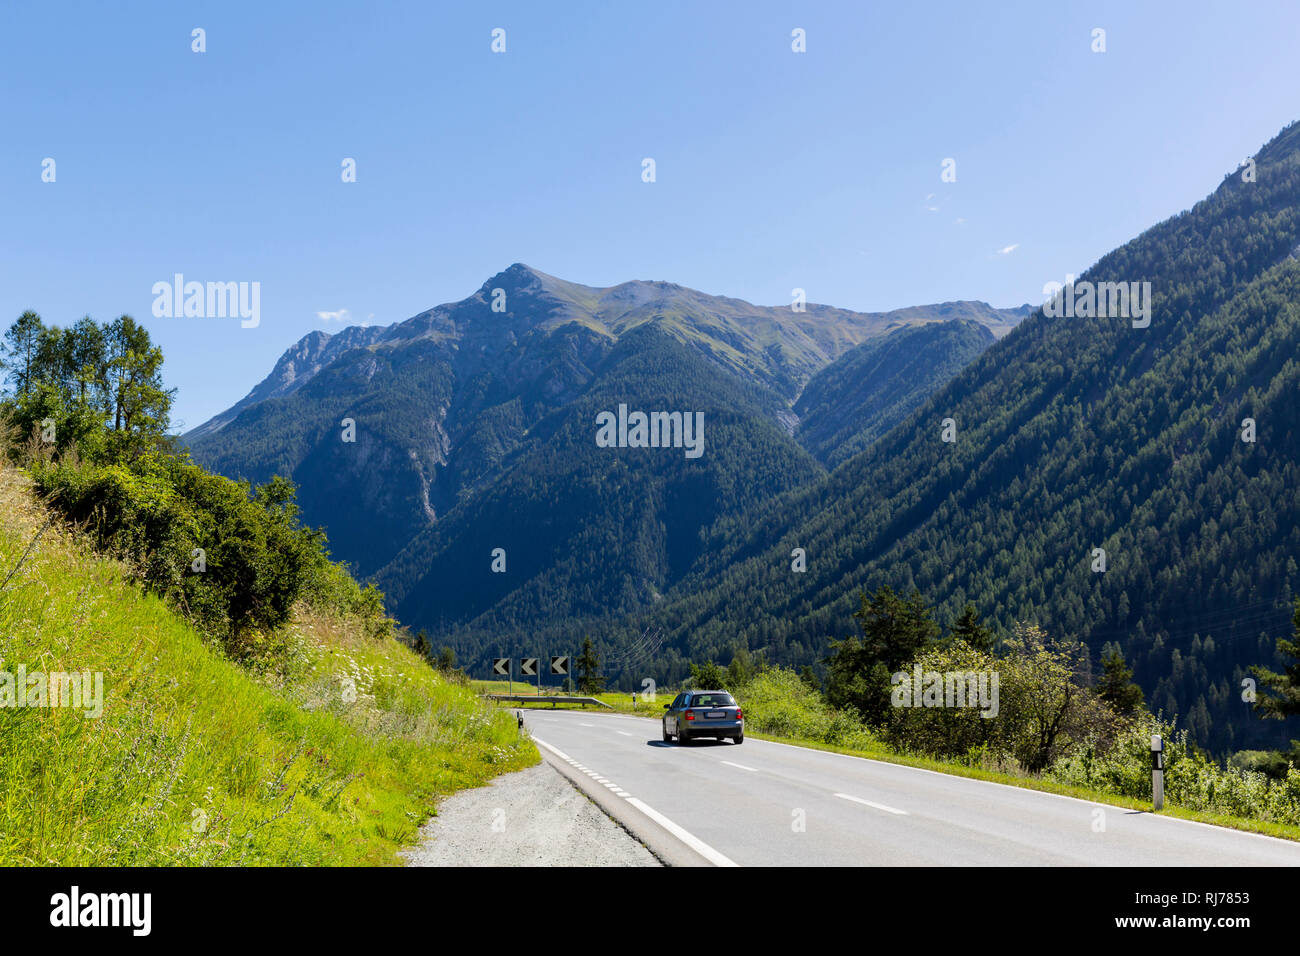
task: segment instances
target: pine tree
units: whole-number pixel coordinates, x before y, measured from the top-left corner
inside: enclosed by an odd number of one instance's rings
[[[12,395],[25,395],[33,383],[33,375],[43,334],[45,330],[40,316],[31,310],[23,312],[5,334],[5,345],[3,351],[3,367],[12,383]]]
[[[603,688],[605,678],[598,673],[599,659],[593,648],[591,638],[584,638],[582,653],[578,657],[576,663],[578,671],[578,687],[581,694],[590,695],[600,692]]]
[[[168,390],[163,387],[161,350],[152,344],[148,332],[129,316],[124,315],[105,326],[106,359],[109,406],[108,412],[112,419],[116,451],[129,456],[137,454],[165,433],[175,389]]]
[[[1300,715],[1300,598],[1295,602],[1293,618],[1294,640],[1279,638],[1276,645],[1279,655],[1291,660],[1281,674],[1262,667],[1254,667],[1250,670],[1273,696],[1260,695],[1255,703],[1255,710],[1263,717],[1279,719]]]
[[[1112,706],[1121,715],[1131,715],[1145,706],[1145,697],[1140,687],[1132,682],[1133,671],[1129,668],[1118,645],[1108,644],[1104,647],[1101,659],[1103,674],[1096,688],[1097,695]]]
[[[905,598],[897,594],[888,586],[883,586],[871,597],[864,590],[859,594],[860,608],[854,615],[862,631],[862,638],[852,637],[831,644],[832,653],[828,660],[827,697],[834,707],[853,706],[870,722],[880,724],[888,712],[891,675],[904,667],[923,649],[934,642],[939,632],[920,593],[915,589]]]
[[[953,624],[950,631],[950,638],[962,641],[973,649],[984,652],[993,652],[995,642],[993,633],[983,625],[973,603],[968,602],[960,615]]]
[[[817,691],[821,691],[821,686],[816,674],[810,665],[804,665],[800,673],[800,680],[807,686],[813,690]]]

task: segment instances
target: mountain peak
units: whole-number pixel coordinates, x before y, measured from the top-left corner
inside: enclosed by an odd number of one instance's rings
[[[545,285],[549,283],[563,281],[554,276],[550,275],[521,262],[514,262],[503,270],[490,277],[484,284],[483,288],[517,286],[530,285],[534,283]]]
[[[645,323],[655,322],[731,370],[756,377],[793,399],[811,375],[849,348],[900,325],[968,318],[985,325],[1000,338],[1024,316],[979,302],[962,301],[904,308],[890,313],[856,313],[828,306],[810,305],[808,313],[792,313],[788,307],[756,306],[743,300],[709,294],[668,281],[640,279],[599,287],[570,282],[517,261],[486,280],[475,293],[457,302],[440,305],[393,325],[349,326],[334,332],[310,331],[283,354],[269,375],[236,405],[193,430],[187,437],[194,441],[220,430],[246,409],[266,399],[287,396],[301,388],[321,370],[354,348],[399,348],[413,342],[430,340],[441,343],[472,338],[474,351],[494,349],[534,330],[544,333],[576,323],[609,341]],[[505,309],[493,308],[501,297],[503,292]]]
[[[501,287],[509,289],[541,281],[541,274],[525,264],[520,262],[515,262],[499,272],[487,278],[481,287],[480,291]]]

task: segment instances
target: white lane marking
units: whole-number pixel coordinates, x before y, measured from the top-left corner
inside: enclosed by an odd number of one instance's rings
[[[637,798],[629,796],[626,792],[614,788],[614,792],[659,825],[670,832],[689,847],[717,866],[728,867],[737,867],[736,863]],[[572,760],[566,754],[549,744],[534,737],[534,742],[550,751],[561,759],[567,761]]]
[[[1025,787],[903,764],[862,755],[822,750],[781,741],[750,738],[759,747],[768,745],[793,749],[810,756],[836,757],[903,771],[912,771],[938,776],[959,787],[964,784],[979,784],[1011,790],[1030,797],[1039,796],[1085,804],[1091,807],[1102,806],[1130,813],[1139,812],[1144,819],[1161,820],[1176,824],[1185,824],[1213,829],[1221,835],[1250,837],[1296,848],[1296,841],[1251,831],[1146,811],[1137,811],[1132,807]],[[606,715],[614,719],[660,721],[656,716],[637,717],[620,715]],[[554,718],[558,721],[566,718]],[[670,752],[678,748],[671,747]]]
[[[913,766],[861,755],[822,750],[774,740],[763,740],[754,738],[754,743],[795,749],[804,754],[837,757],[905,771],[913,771],[940,777],[958,787],[964,784],[978,784],[1010,790],[1030,797],[1045,797],[1085,804],[1091,807],[1101,806],[1131,813],[1140,813],[1144,819],[1157,820],[1211,828],[1223,835],[1251,837],[1294,848],[1296,841],[1255,832],[1163,814],[1153,813],[1118,804],[1044,791],[1016,785]]]
[[[579,726],[586,727],[594,727],[595,725],[587,723],[581,723],[580,721]]]
[[[870,801],[854,796],[842,793],[834,793],[836,797],[862,804],[889,813],[899,815],[909,815],[906,811]]]
[[[561,759],[572,763],[573,759],[558,749],[542,741],[535,739],[535,742],[540,744]],[[575,762],[575,766],[579,766]]]
[[[726,867],[737,867],[736,863],[696,837],[637,798],[629,797],[627,801],[698,853],[717,866]]]
[[[751,772],[758,772],[756,767],[754,768],[740,764],[725,760],[724,759],[721,763],[740,769]]]
[[[615,731],[619,734],[625,736],[630,736],[628,737],[634,736],[632,733],[623,731]]]

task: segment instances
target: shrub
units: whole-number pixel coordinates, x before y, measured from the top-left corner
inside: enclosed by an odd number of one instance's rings
[[[1260,772],[1273,779],[1285,779],[1290,765],[1287,755],[1281,752],[1249,750],[1236,752],[1229,760],[1229,765],[1239,770]]]
[[[1000,684],[998,688],[998,711],[986,718],[973,700],[966,706],[921,706],[922,687],[912,687],[916,667],[924,674],[969,673],[988,675],[1000,671],[999,662],[990,654],[973,649],[960,640],[943,647],[931,649],[919,655],[904,674],[911,693],[902,699],[897,692],[903,685],[896,685],[895,702],[886,718],[885,735],[887,742],[900,749],[940,757],[958,757],[976,749],[992,750],[996,756],[1004,756],[1009,741],[1000,736],[1007,724],[1000,722],[1002,699]],[[992,677],[986,677],[985,688],[992,690]]]
[[[1186,732],[1148,715],[1125,723],[1113,746],[1101,749],[1091,743],[1073,754],[1056,761],[1044,776],[1055,781],[1116,793],[1138,799],[1151,798],[1150,736],[1159,733],[1165,741],[1165,792],[1168,802],[1187,808],[1300,826],[1300,771],[1290,766],[1282,779],[1272,780],[1265,773],[1231,766],[1222,768],[1189,743]]]
[[[862,724],[854,711],[832,709],[819,692],[807,685],[793,669],[771,668],[756,675],[748,682],[738,699],[744,710],[747,725],[756,731],[798,739],[811,740],[849,748],[865,749],[875,744],[875,739]]]
[[[1000,656],[972,648],[960,640],[922,651],[902,672],[908,680],[896,686],[896,692],[912,685],[917,667],[923,675],[968,675],[960,683],[969,695],[973,675],[991,699],[958,707],[946,697],[947,679],[934,706],[922,706],[915,700],[922,692],[912,687],[912,706],[894,705],[884,725],[887,742],[902,749],[940,758],[960,758],[975,765],[1024,769],[1036,773],[1091,740],[1094,747],[1110,745],[1119,725],[1114,712],[1077,678],[1087,650],[1076,642],[1050,640],[1036,625],[1017,624],[1014,636],[1005,642],[1006,653]],[[923,679],[923,689],[938,682]],[[996,677],[996,699],[991,698]]]
[[[344,568],[329,562],[322,532],[300,526],[292,483],[278,477],[258,488],[209,473],[180,455],[148,454],[126,464],[98,465],[34,462],[31,470],[39,494],[68,520],[84,528],[98,548],[126,561],[146,588],[171,599],[194,622],[223,641],[231,655],[244,660],[277,656],[280,650],[273,633],[288,621],[295,603],[302,599],[324,610],[362,618],[373,635],[387,630],[380,593],[372,587],[361,588]]]
[[[996,660],[1000,678],[1000,703],[998,737],[1006,751],[1031,773],[1040,773],[1056,759],[1077,749],[1086,740],[1111,741],[1118,725],[1114,711],[1081,682],[1080,675],[1089,658],[1087,647],[1076,641],[1051,638],[1035,625],[1017,622],[1013,637],[1004,642],[1007,652]]]

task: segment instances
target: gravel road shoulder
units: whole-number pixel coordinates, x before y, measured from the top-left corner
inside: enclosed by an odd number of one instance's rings
[[[422,827],[420,845],[403,853],[409,866],[660,866],[659,862],[645,847],[611,819],[545,761],[537,766],[498,777],[489,786],[459,792],[442,801],[438,814]]]

